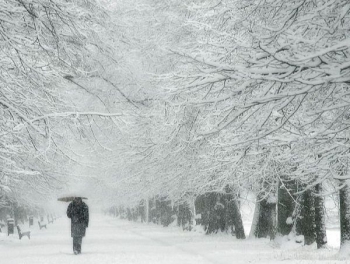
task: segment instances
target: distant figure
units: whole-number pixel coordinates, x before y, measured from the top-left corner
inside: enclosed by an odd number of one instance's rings
[[[88,206],[83,202],[81,198],[77,197],[69,204],[67,211],[67,215],[71,220],[71,237],[73,237],[73,250],[74,254],[81,254],[81,251],[82,239],[85,235],[86,229],[88,227],[89,221],[89,213]]]

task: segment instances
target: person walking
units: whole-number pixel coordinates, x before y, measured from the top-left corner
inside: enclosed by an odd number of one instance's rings
[[[82,238],[85,236],[86,230],[89,224],[89,211],[88,206],[84,203],[80,197],[75,197],[73,201],[69,204],[67,211],[67,217],[71,219],[71,236],[73,239],[73,250],[74,254],[81,254]]]

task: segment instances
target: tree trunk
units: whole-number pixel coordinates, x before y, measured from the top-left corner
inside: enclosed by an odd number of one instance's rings
[[[270,240],[274,240],[276,236],[277,230],[277,214],[276,209],[277,211],[277,207],[276,203],[271,202],[269,203],[270,211],[269,215],[270,217],[270,227],[269,234]]]
[[[169,226],[170,223],[171,225],[173,212],[171,202],[167,197],[161,197],[163,198],[159,198],[160,202],[160,220],[161,224],[165,227]]]
[[[315,186],[315,193],[319,195],[314,197],[315,213],[315,228],[316,238],[317,248],[324,248],[327,243],[327,239],[325,221],[324,200],[325,199],[321,196],[323,190],[322,183],[320,183]]]
[[[13,203],[12,207],[13,213],[14,223],[16,227],[19,223],[18,224],[19,219],[19,215],[18,206],[17,207],[16,203]]]
[[[288,235],[291,231],[293,226],[292,219],[293,214],[296,205],[295,200],[292,196],[295,190],[295,181],[290,182],[284,181],[286,182],[281,182],[279,183],[278,194],[278,205],[277,203],[278,208],[277,209],[278,213],[277,220],[278,218],[277,228],[278,232],[282,235]]]
[[[276,202],[274,198],[273,201],[269,199],[265,199],[261,201],[256,203],[259,203],[259,214],[258,221],[254,235],[259,238],[265,238],[269,236],[271,240],[275,238],[276,224]]]
[[[218,194],[216,193],[210,193],[206,195],[206,211],[207,209],[209,213],[208,217],[207,221],[208,220],[207,234],[213,233],[217,233],[220,228],[220,215],[216,207],[217,202],[218,198]]]
[[[146,216],[147,218],[146,211],[146,200],[144,199],[142,199],[139,204],[138,209],[138,213],[140,217],[141,223],[147,222],[146,221]]]
[[[156,204],[154,196],[153,198],[149,199],[148,202],[148,208],[149,208],[148,213],[149,219],[148,217],[148,222],[152,222],[155,223],[156,221]]]
[[[148,198],[144,200],[145,202],[144,201],[145,211],[145,215],[146,223],[149,223],[150,222],[149,207],[149,200]]]
[[[178,226],[180,226],[184,229],[182,230],[187,230],[191,231],[192,229],[192,213],[189,206],[187,202],[182,202],[178,207],[177,220],[178,218]]]
[[[245,239],[246,237],[245,235],[243,223],[241,215],[239,208],[239,204],[236,199],[232,199],[229,203],[228,206],[228,210],[232,211],[232,218],[235,229],[235,234],[237,239]],[[231,215],[230,213],[229,215]]]
[[[300,200],[300,209],[299,213],[297,217],[296,230],[297,235],[303,235],[304,237],[304,244],[306,245],[310,245],[315,242],[316,238],[315,231],[315,213],[314,198],[312,194],[311,190],[306,190],[306,191],[302,193]]]
[[[206,226],[206,214],[205,199],[205,195],[200,195],[198,196],[197,196],[194,202],[195,209],[196,213],[196,225],[199,225]],[[197,216],[198,214],[198,218]]]
[[[261,201],[256,202],[259,203],[259,214],[257,226],[255,232],[255,237],[262,238],[264,238],[268,236],[268,230],[269,226],[268,219],[269,219],[268,214],[268,208],[266,203],[266,199]]]
[[[340,211],[340,223],[341,243],[341,253],[347,254],[347,256],[349,256],[350,242],[350,180],[348,180],[341,183],[345,185],[340,189],[339,193]]]
[[[254,212],[253,219],[250,232],[249,236],[250,238],[254,237],[257,232],[258,225],[259,221],[260,207],[260,203],[257,201],[255,205],[255,206]]]

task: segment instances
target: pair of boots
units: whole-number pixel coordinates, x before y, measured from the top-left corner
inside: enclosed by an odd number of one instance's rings
[[[81,253],[82,237],[73,237],[73,251],[75,255],[80,254],[81,254]]]

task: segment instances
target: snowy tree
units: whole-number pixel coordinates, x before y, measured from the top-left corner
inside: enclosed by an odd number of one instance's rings
[[[33,204],[35,197],[40,200],[36,194],[47,195],[49,191],[56,188],[64,182],[64,168],[57,166],[59,161],[70,157],[62,148],[66,140],[64,136],[64,129],[71,130],[76,123],[71,121],[65,122],[64,117],[78,117],[77,108],[66,100],[68,93],[67,86],[73,88],[69,84],[72,76],[86,76],[92,72],[90,57],[96,45],[100,44],[96,32],[103,27],[102,20],[108,16],[94,1],[33,1],[11,0],[1,3],[0,21],[1,25],[0,33],[1,53],[0,64],[2,68],[0,82],[2,88],[0,92],[0,140],[1,150],[0,157],[1,165],[0,192],[19,202]],[[90,112],[84,115],[94,114]],[[29,202],[30,197],[34,200]],[[51,161],[55,159],[57,163]]]
[[[290,2],[278,1],[273,3],[266,1],[222,1],[216,5],[202,1],[189,6],[190,17],[183,23],[197,31],[190,44],[174,48],[173,52],[183,64],[173,75],[173,85],[167,85],[170,96],[177,94],[177,98],[181,98],[184,105],[194,105],[200,108],[200,113],[197,119],[197,134],[207,140],[213,148],[229,153],[243,153],[248,149],[270,150],[274,152],[279,148],[291,147],[297,151],[307,143],[309,150],[292,156],[282,155],[286,159],[297,158],[299,168],[292,178],[303,181],[309,189],[326,179],[333,179],[330,156],[340,152],[340,144],[347,144],[347,116],[348,63],[349,53],[347,28],[349,23],[349,4],[345,1],[294,1]],[[309,163],[303,162],[303,157],[309,156],[306,160],[323,153],[321,158]],[[319,164],[325,165],[320,169]]]

